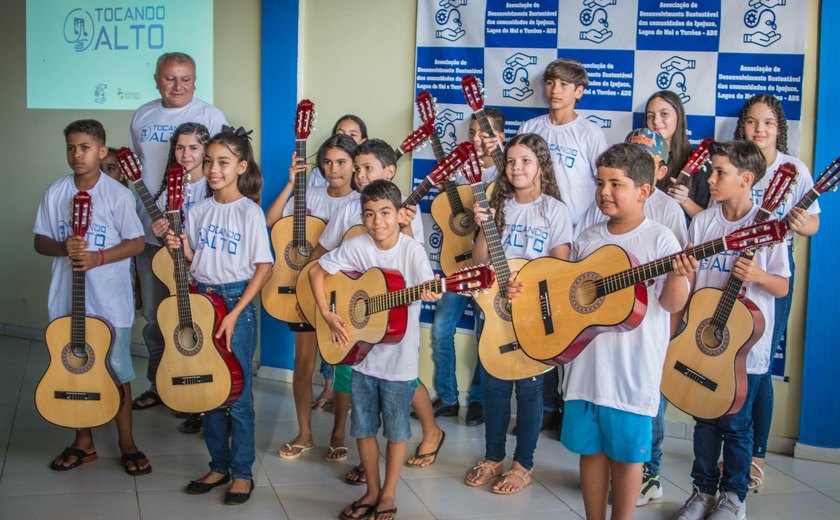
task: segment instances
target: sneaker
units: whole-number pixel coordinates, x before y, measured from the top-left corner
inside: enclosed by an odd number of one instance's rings
[[[686,502],[677,512],[675,516],[675,520],[703,520],[713,504],[714,500],[714,496],[706,493],[701,493],[698,488],[694,485],[692,494]]]
[[[720,494],[716,503],[707,518],[709,520],[745,520],[746,516],[746,507],[745,502],[741,502],[735,493],[727,491]]]
[[[190,434],[194,434],[200,432],[202,427],[202,421],[201,414],[190,414],[190,416],[185,419],[182,424],[177,427],[178,431],[182,433]]]
[[[636,505],[637,507],[646,505],[652,500],[657,500],[662,498],[663,492],[660,479],[660,475],[652,475],[649,471],[648,467],[644,465],[643,481],[641,490]]]
[[[468,409],[465,418],[465,422],[467,426],[476,426],[484,423],[484,407],[480,403],[476,402],[470,402],[468,405]]]

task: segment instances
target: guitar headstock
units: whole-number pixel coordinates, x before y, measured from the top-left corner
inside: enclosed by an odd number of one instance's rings
[[[405,140],[399,145],[398,150],[400,155],[408,153],[413,151],[425,144],[428,140],[435,132],[433,122],[426,122],[407,136]]]
[[[484,108],[484,99],[481,81],[473,75],[467,75],[462,78],[461,85],[462,90],[468,104],[475,112]]]
[[[432,183],[438,184],[457,173],[465,164],[471,155],[476,155],[476,150],[473,142],[465,141],[452,150],[443,160],[439,162],[428,176]]]
[[[309,136],[314,127],[315,117],[314,103],[307,99],[303,99],[298,103],[296,112],[295,125],[295,135],[297,140],[306,140]]]
[[[434,99],[428,91],[422,91],[418,93],[416,100],[416,104],[420,117],[421,122],[425,124],[428,123],[434,124],[436,117],[436,108]]]
[[[85,237],[87,233],[92,215],[92,197],[85,191],[80,191],[73,197],[72,206],[72,232],[74,236],[81,237]]]
[[[791,163],[783,163],[775,173],[766,191],[762,200],[761,208],[770,213],[776,210],[784,201],[789,195],[792,188],[795,183],[798,173],[795,166]]]
[[[142,165],[139,159],[133,151],[127,147],[121,147],[116,152],[118,163],[123,173],[128,180],[134,183],[141,180],[142,169]]]
[[[830,191],[836,190],[840,181],[840,157],[838,157],[822,172],[815,183],[814,188],[820,194]]]
[[[483,265],[479,265],[460,270],[445,279],[445,289],[447,292],[460,293],[473,293],[488,290],[493,284],[495,280],[495,273],[489,266]]]
[[[185,177],[186,172],[184,167],[176,161],[169,166],[166,177],[167,187],[167,209],[171,212],[180,210],[184,200],[185,187]]]
[[[472,152],[470,152],[464,164],[462,171],[463,174],[469,184],[477,184],[482,182],[482,167],[474,147]]]
[[[681,170],[681,173],[689,177],[698,172],[709,159],[709,155],[708,146],[715,140],[712,138],[704,138],[701,142],[690,156]]]
[[[750,250],[774,244],[781,242],[787,234],[787,227],[783,221],[775,220],[770,220],[765,222],[737,230],[729,234],[724,237],[728,251],[743,251]]]

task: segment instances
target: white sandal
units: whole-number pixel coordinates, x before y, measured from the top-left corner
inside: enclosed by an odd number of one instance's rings
[[[762,484],[765,476],[765,472],[763,468],[762,468],[753,461],[752,460],[751,465],[750,480],[748,486],[748,490],[757,492],[757,490]],[[752,475],[752,469],[755,469],[759,475]]]

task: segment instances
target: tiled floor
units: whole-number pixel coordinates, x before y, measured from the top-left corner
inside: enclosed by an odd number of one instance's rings
[[[275,450],[296,433],[290,384],[259,380],[255,384],[258,459],[254,466],[256,487],[251,500],[243,506],[226,506],[221,503],[222,487],[205,496],[188,496],[181,490],[188,481],[206,472],[207,455],[202,438],[176,432],[178,420],[162,407],[135,413],[135,432],[138,444],[149,456],[155,469],[151,475],[134,478],[127,476],[119,465],[115,430],[111,425],[95,430],[99,460],[65,473],[50,471],[46,464],[72,440],[72,432],[48,424],[36,413],[33,400],[34,388],[49,360],[42,342],[0,336],[0,518],[8,520],[91,519],[226,519],[232,516],[245,519],[333,519],[342,507],[360,496],[363,488],[345,485],[341,478],[357,458],[351,441],[350,461],[332,464],[321,462],[333,416],[323,412],[313,414],[317,448],[295,461],[280,460]],[[483,455],[483,428],[466,426],[450,417],[440,421],[448,436],[438,461],[427,469],[404,469],[397,494],[400,520],[485,518],[492,519],[568,520],[583,518],[583,505],[578,486],[577,458],[548,436],[539,438],[534,484],[516,496],[500,496],[490,493],[489,488],[475,489],[463,485],[463,473]],[[767,480],[760,493],[748,497],[748,514],[750,519],[840,519],[840,466],[769,455]],[[637,519],[669,519],[690,492],[691,445],[686,441],[666,439],[664,468],[665,499],[637,510]],[[145,374],[145,360],[136,358],[137,374]],[[415,443],[419,436],[419,426],[415,423]]]

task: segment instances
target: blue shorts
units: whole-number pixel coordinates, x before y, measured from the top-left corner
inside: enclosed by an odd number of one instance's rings
[[[119,328],[115,327],[114,332],[113,344],[110,351],[110,368],[118,384],[125,384],[135,379],[135,373],[132,362],[130,350],[132,331],[130,327]]]
[[[571,400],[565,402],[561,439],[562,444],[572,452],[582,455],[592,455],[604,452],[611,460],[627,463],[642,463],[650,460],[652,436],[652,418],[650,417],[595,404],[584,400]]]
[[[384,437],[394,443],[405,442],[411,438],[411,433],[409,419],[409,410],[415,389],[415,381],[389,381],[366,375],[353,369],[351,380],[351,404],[352,410],[350,435],[356,438],[365,438],[375,436],[382,425]]]

